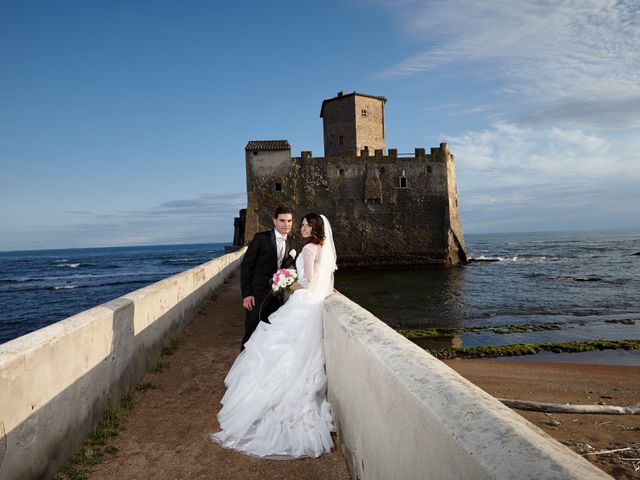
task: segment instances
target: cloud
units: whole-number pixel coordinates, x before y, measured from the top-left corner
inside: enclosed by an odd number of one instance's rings
[[[91,211],[85,210],[69,210],[68,213],[76,215],[91,215],[92,213]]]
[[[537,178],[542,184],[552,179],[556,180],[616,176],[640,176],[636,163],[612,151],[614,147],[604,137],[578,129],[566,129],[558,127],[537,128],[525,127],[506,122],[497,122],[482,130],[466,132],[460,135],[447,137],[452,149],[458,159],[459,169],[471,174],[481,173],[500,177],[502,182],[508,184],[528,183]]]
[[[149,212],[154,215],[186,215],[227,216],[231,210],[236,216],[240,208],[246,207],[246,193],[242,192],[241,193],[225,194],[202,194],[195,198],[176,200],[162,203],[158,208]]]
[[[522,124],[536,125],[542,125],[550,123],[562,124],[578,128],[587,127],[602,130],[616,130],[632,128],[640,128],[640,95],[617,98],[609,95],[600,98],[563,98],[547,101],[541,101],[536,105],[532,106],[531,110],[525,113],[522,111],[515,114],[515,120]]]
[[[623,143],[631,148],[621,150],[614,137],[589,133],[579,129],[525,127],[507,122],[498,122],[478,131],[470,131],[449,138],[450,147],[456,158],[459,200],[465,228],[474,231],[501,231],[579,229],[600,227],[613,228],[633,227],[629,220],[637,216],[637,206],[640,202],[640,192],[636,187],[640,178],[640,164],[634,142],[625,138]]]
[[[398,17],[403,27],[422,48],[416,53],[384,70],[381,74],[388,77],[413,75],[428,71],[500,81],[502,94],[515,100],[511,114],[523,121],[538,122],[549,120],[564,122],[575,127],[586,126],[601,128],[634,128],[640,126],[640,10],[635,0],[535,0],[530,2],[506,0],[399,0],[381,3]]]
[[[80,210],[69,213],[83,215],[83,222],[65,222],[52,227],[36,227],[9,232],[1,237],[0,250],[113,246],[189,243],[231,242],[233,238],[233,218],[238,215],[239,209],[246,207],[246,192],[225,194],[202,194],[195,197],[164,202],[153,208],[142,210],[96,214]]]

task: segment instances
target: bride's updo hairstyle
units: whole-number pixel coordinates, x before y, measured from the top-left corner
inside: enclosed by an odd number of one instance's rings
[[[307,242],[317,244],[319,245],[323,245],[325,239],[324,222],[321,216],[315,213],[309,213],[304,216],[302,220],[306,220],[308,224],[311,228],[311,236]]]

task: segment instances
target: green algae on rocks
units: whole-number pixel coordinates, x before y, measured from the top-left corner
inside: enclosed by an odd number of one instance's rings
[[[553,322],[538,324],[517,324],[486,327],[445,328],[407,328],[403,326],[396,327],[397,332],[410,339],[421,338],[436,338],[462,334],[467,333],[474,333],[489,332],[499,334],[523,333],[527,332],[553,330],[562,330],[562,324]]]
[[[640,340],[636,339],[627,339],[623,340],[597,340],[565,342],[534,344],[488,345],[490,346],[448,348],[429,352],[438,358],[491,358],[508,356],[527,355],[538,353],[542,351],[547,351],[557,353],[572,353],[599,350],[612,349],[640,350]]]

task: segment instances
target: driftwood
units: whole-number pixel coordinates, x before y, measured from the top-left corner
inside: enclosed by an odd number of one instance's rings
[[[604,450],[585,453],[581,454],[584,455],[604,455],[608,454],[615,453],[632,450],[634,448],[632,447],[625,447],[627,448],[622,448],[610,450]],[[628,460],[636,460],[634,459],[629,459],[622,457],[623,459]]]
[[[626,415],[631,415],[640,414],[640,403],[626,407],[620,406],[594,405],[581,405],[557,404],[507,399],[497,399],[502,403],[511,408],[522,410],[552,413],[592,414],[603,414]]]

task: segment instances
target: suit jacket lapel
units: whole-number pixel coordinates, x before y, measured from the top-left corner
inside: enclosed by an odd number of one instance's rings
[[[274,271],[278,269],[278,259],[277,246],[275,229],[271,230],[270,240],[275,267]]]

